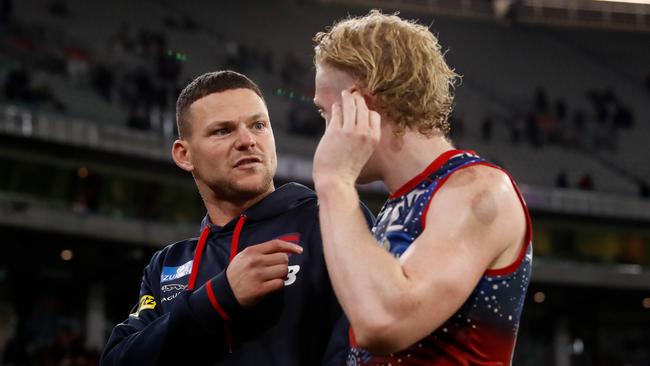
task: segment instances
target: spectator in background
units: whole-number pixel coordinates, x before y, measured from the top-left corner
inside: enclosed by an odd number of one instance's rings
[[[13,69],[7,73],[4,84],[3,90],[5,98],[10,101],[23,101],[31,99],[31,94],[29,89],[31,80],[31,75],[25,68],[21,67],[19,68]]]
[[[492,118],[488,116],[486,116],[483,120],[481,124],[481,132],[482,140],[487,143],[491,141],[493,131],[493,127],[494,123]]]
[[[555,186],[558,188],[568,188],[569,185],[566,171],[562,170],[558,174],[556,178]]]
[[[281,70],[281,78],[285,85],[294,86],[301,86],[301,83],[305,81],[305,68],[300,61],[297,56],[293,53],[290,52],[285,55],[285,58]]]
[[[577,109],[573,114],[573,130],[571,134],[574,140],[569,140],[569,144],[573,142],[580,148],[584,148],[586,145],[586,115],[583,109]]]
[[[127,125],[131,128],[139,130],[147,130],[151,129],[151,125],[150,116],[145,105],[141,103],[136,106],[130,109],[127,121]]]
[[[539,113],[549,113],[549,103],[547,93],[542,87],[538,87],[535,91],[534,96],[534,112]]]
[[[66,63],[66,70],[68,78],[75,84],[85,84],[88,80],[88,75],[90,71],[90,57],[87,52],[77,47],[65,47],[64,52]]]
[[[613,127],[618,128],[628,129],[634,126],[633,118],[633,114],[631,109],[625,106],[619,103],[615,108],[613,119]]]
[[[7,76],[3,87],[4,97],[8,100],[14,102],[31,104],[36,107],[50,108],[57,111],[65,111],[65,106],[56,96],[48,85],[44,84],[40,84],[33,87],[31,84],[31,74],[27,69],[20,67],[9,72]]]
[[[91,83],[92,87],[96,90],[103,99],[109,102],[112,101],[113,95],[113,89],[115,76],[112,69],[102,64],[97,64],[94,68],[91,73]]]
[[[526,118],[526,134],[530,143],[537,148],[542,148],[544,140],[543,139],[543,133],[538,123],[536,115],[532,113],[529,113]]]
[[[594,187],[594,182],[592,176],[588,173],[584,173],[579,180],[577,185],[579,189],[583,190],[587,190],[589,191],[594,190],[595,186]]]
[[[527,118],[526,114],[519,112],[515,117],[510,120],[510,140],[513,145],[516,145],[520,143],[526,124]]]

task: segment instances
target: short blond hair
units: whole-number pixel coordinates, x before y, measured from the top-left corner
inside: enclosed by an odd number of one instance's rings
[[[377,98],[377,107],[396,123],[396,132],[403,132],[406,128],[415,129],[428,137],[437,131],[446,136],[450,129],[448,120],[453,106],[453,90],[456,80],[460,77],[446,63],[437,38],[430,32],[428,28],[413,21],[405,20],[394,14],[388,15],[372,9],[368,14],[362,17],[351,17],[337,22],[325,32],[320,32],[315,35],[315,64],[324,63],[348,73],[360,82],[365,89]]]

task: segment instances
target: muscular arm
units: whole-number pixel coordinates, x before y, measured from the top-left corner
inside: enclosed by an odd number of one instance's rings
[[[429,334],[451,317],[466,300],[486,269],[509,265],[517,257],[525,231],[525,219],[523,210],[511,183],[505,174],[495,169],[477,166],[464,169],[453,174],[432,200],[426,220],[426,228],[399,260],[378,246],[365,225],[357,204],[358,195],[353,185],[334,179],[321,179],[316,187],[320,202],[320,217],[326,262],[336,294],[354,330],[359,345],[375,353],[386,353],[404,349]]]

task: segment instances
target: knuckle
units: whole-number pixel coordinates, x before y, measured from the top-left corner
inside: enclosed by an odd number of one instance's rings
[[[257,256],[253,257],[252,257],[249,262],[252,267],[255,267],[261,264],[261,257]]]
[[[256,268],[256,269],[251,270],[251,277],[256,281],[262,280],[263,274],[261,270]]]

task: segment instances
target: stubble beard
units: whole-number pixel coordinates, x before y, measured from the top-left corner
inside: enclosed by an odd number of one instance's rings
[[[273,175],[270,170],[265,167],[260,183],[254,186],[245,185],[245,186],[240,185],[239,182],[232,178],[220,179],[216,180],[209,185],[211,189],[218,198],[222,200],[233,202],[248,201],[270,191],[273,185]]]

